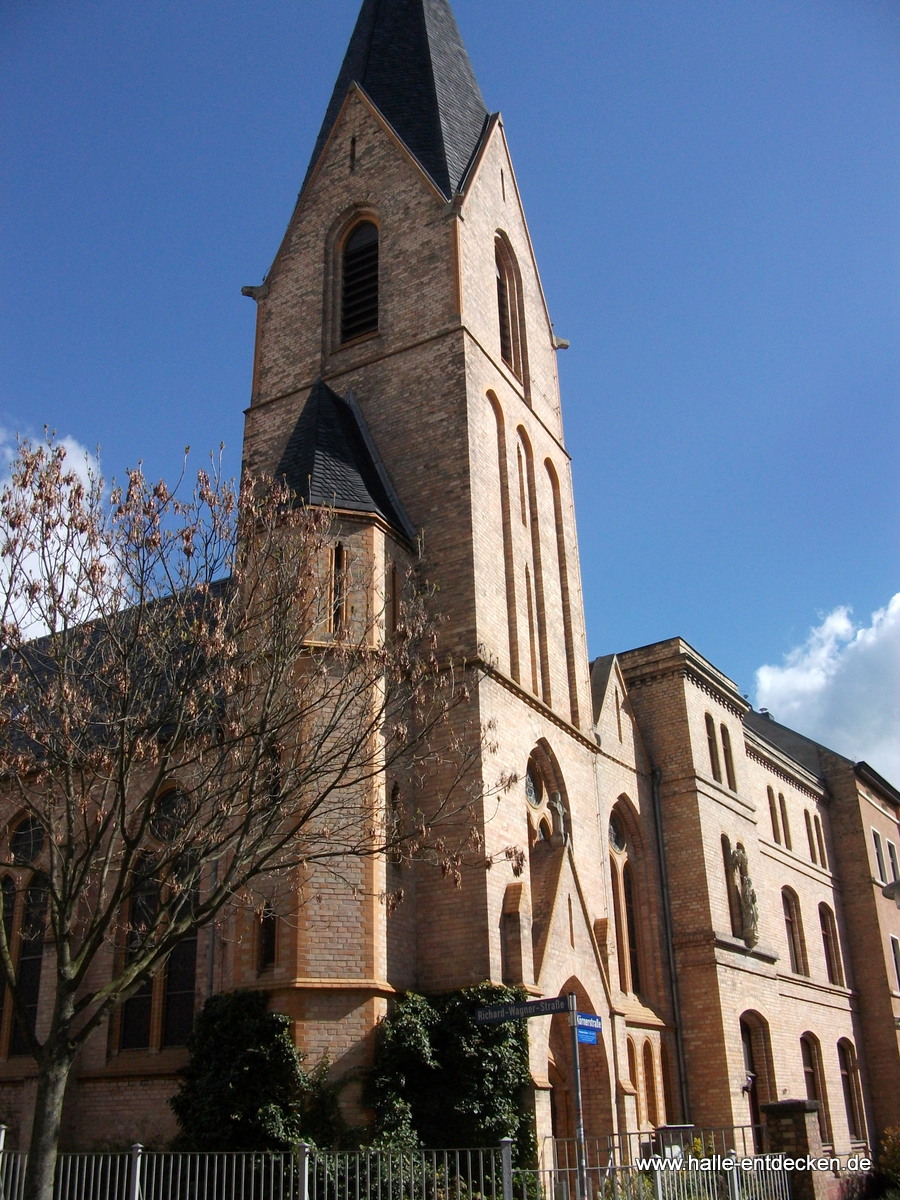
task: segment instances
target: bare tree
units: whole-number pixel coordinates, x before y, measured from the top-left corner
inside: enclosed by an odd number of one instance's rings
[[[184,497],[132,470],[127,486],[106,495],[100,478],[72,470],[59,443],[23,444],[0,502],[0,776],[6,820],[0,835],[0,963],[17,1030],[38,1065],[38,1086],[26,1185],[27,1200],[51,1198],[64,1092],[76,1052],[113,1010],[134,995],[179,944],[207,924],[227,920],[235,904],[258,905],[280,876],[310,884],[324,870],[338,877],[357,858],[386,852],[431,858],[454,874],[473,841],[476,761],[484,735],[466,727],[467,675],[438,655],[438,641],[423,592],[410,586],[388,637],[376,590],[333,575],[334,513],[302,506],[278,484],[246,483],[241,493],[202,470]],[[52,977],[53,995],[36,1024],[28,944],[44,952],[43,985]],[[401,810],[384,796],[388,770],[409,780]]]

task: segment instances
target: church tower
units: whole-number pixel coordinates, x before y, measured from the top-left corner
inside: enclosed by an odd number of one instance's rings
[[[243,453],[247,468],[286,475],[305,498],[332,505],[340,522],[341,551],[369,565],[373,595],[390,591],[387,574],[421,544],[447,651],[480,665],[467,717],[496,747],[477,764],[482,793],[478,818],[486,855],[504,860],[491,870],[467,870],[461,887],[422,868],[404,887],[407,898],[394,915],[359,899],[356,915],[341,911],[342,950],[334,947],[335,915],[319,908],[299,933],[289,995],[276,992],[278,1006],[297,1015],[300,1040],[311,1051],[312,1021],[333,1022],[324,1039],[353,1063],[357,1044],[399,990],[444,991],[488,981],[525,984],[536,996],[577,991],[581,1008],[609,1016],[610,992],[599,932],[607,927],[606,824],[598,796],[597,745],[585,639],[569,458],[563,440],[554,337],[499,113],[488,113],[447,0],[364,0],[291,221],[264,284],[244,290],[258,301],[256,356]],[[530,1028],[539,1130],[549,1134],[551,1073],[565,1076],[568,1049],[564,1018],[545,1018]],[[598,1051],[595,1113],[586,1115],[597,1133],[616,1127],[611,1043]],[[502,857],[506,846],[525,852],[524,870]],[[503,793],[494,785],[512,775],[517,781]]]

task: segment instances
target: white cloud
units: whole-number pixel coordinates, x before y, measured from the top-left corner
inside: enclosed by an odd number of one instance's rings
[[[756,705],[770,710],[772,717],[855,761],[864,760],[895,785],[900,785],[900,593],[894,595],[886,607],[874,612],[868,625],[857,625],[852,619],[850,607],[840,606],[827,615],[802,644],[787,653],[782,666],[763,665],[756,673]]]

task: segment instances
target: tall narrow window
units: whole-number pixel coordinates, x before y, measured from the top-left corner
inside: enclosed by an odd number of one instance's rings
[[[379,248],[378,230],[371,221],[363,221],[354,228],[344,245],[342,261],[341,317],[341,341],[346,342],[378,329],[379,288],[378,269]]]
[[[888,840],[887,844],[892,880],[897,882],[900,877],[900,863],[898,863],[898,854],[896,845],[892,842]]]
[[[814,817],[814,822],[816,838],[816,843],[818,848],[820,865],[824,868],[828,869],[828,860],[825,847],[822,824],[817,813]]]
[[[647,1102],[647,1111],[649,1123],[655,1128],[659,1125],[659,1116],[655,1070],[651,1042],[645,1039],[643,1050],[643,1070],[645,1090]]]
[[[500,352],[503,362],[522,380],[524,375],[524,355],[521,311],[518,280],[512,252],[501,236],[495,238],[495,264]]]
[[[614,860],[610,857],[610,874],[613,902],[613,912],[616,937],[617,961],[620,985],[623,991],[629,991],[627,943],[622,915],[622,909],[618,867]]]
[[[176,945],[166,962],[164,982],[162,1040],[162,1046],[180,1046],[186,1044],[193,1028],[195,999],[197,950],[197,933],[195,929],[191,934]]]
[[[730,736],[728,729],[723,723],[720,726],[725,772],[726,779],[728,786],[732,791],[736,791],[736,780],[734,768]]]
[[[810,858],[813,863],[818,863],[816,848],[813,835],[812,824],[809,811],[804,809],[804,818]]]
[[[332,554],[331,620],[331,632],[336,635],[343,631],[346,621],[346,577],[347,555],[342,543],[338,542],[334,548]]]
[[[642,990],[641,979],[635,890],[633,871],[627,862],[623,870],[623,892],[628,940],[629,962],[631,985],[631,991],[638,993]]]
[[[844,1104],[849,1134],[852,1141],[860,1141],[864,1139],[864,1130],[858,1068],[854,1046],[848,1040],[842,1039],[837,1045]]]
[[[266,901],[259,921],[258,942],[258,970],[262,972],[275,966],[277,954],[277,918],[275,910],[270,901]]]
[[[900,993],[900,938],[892,935],[891,942],[893,962],[895,973],[896,988]]]
[[[782,890],[783,909],[791,970],[796,974],[808,975],[808,969],[798,900],[796,895],[789,887]]]
[[[25,1028],[19,1020],[14,1020],[9,1046],[9,1056],[29,1054],[31,1049],[28,1035],[34,1036],[38,1008],[46,922],[47,896],[46,884],[38,877],[33,880],[25,890],[18,936],[18,952],[16,969],[19,995],[23,1005]]]
[[[875,855],[877,874],[876,878],[881,884],[887,883],[882,839],[880,834],[877,830],[872,829],[872,836]]]
[[[707,713],[705,717],[705,722],[710,766],[713,777],[717,782],[722,782],[722,777],[718,748],[717,743],[715,723],[711,715]]]
[[[831,1132],[826,1093],[824,1084],[820,1048],[818,1040],[813,1034],[807,1032],[800,1039],[802,1061],[806,1093],[806,1098],[819,1104],[818,1119],[822,1141],[826,1144],[831,1144]]]
[[[163,1047],[185,1045],[192,1031],[196,997],[197,931],[194,927],[189,935],[176,944],[166,961],[162,981],[156,984],[162,991],[162,1012],[161,1043]],[[196,860],[186,855],[182,871],[178,873],[183,887],[179,894],[183,904],[189,911],[195,912],[199,896]],[[175,897],[170,897],[170,903],[174,902]]]
[[[643,1115],[643,1107],[639,1076],[638,1076],[636,1052],[633,1040],[629,1036],[626,1040],[629,1076],[635,1089],[635,1098],[638,1124],[642,1123]]]
[[[772,831],[774,839],[780,845],[782,841],[779,826],[779,821],[774,792],[772,788],[768,786],[767,793]]]
[[[139,952],[157,917],[160,895],[159,882],[153,877],[152,866],[149,862],[142,862],[138,868],[140,875],[134,882],[131,898],[128,929],[125,951],[126,962],[131,961]],[[146,980],[134,994],[123,1004],[120,1028],[120,1049],[144,1049],[150,1047],[154,982],[152,978]]]
[[[821,903],[819,907],[820,924],[827,975],[830,983],[840,986],[844,986],[844,978],[837,929],[834,914],[827,904]]]
[[[792,841],[786,806],[785,798],[783,794],[779,793],[778,798],[782,822],[782,827],[785,847],[789,850],[792,850]]]

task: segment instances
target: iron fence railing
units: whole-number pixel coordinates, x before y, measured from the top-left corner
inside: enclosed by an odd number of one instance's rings
[[[788,1176],[759,1156],[743,1155],[733,1129],[729,1138],[702,1137],[704,1130],[678,1141],[670,1129],[665,1136],[622,1135],[588,1140],[581,1161],[574,1142],[560,1140],[544,1146],[539,1167],[514,1170],[510,1138],[496,1148],[398,1153],[384,1151],[324,1152],[301,1144],[294,1152],[225,1153],[205,1154],[146,1150],[139,1145],[124,1153],[61,1154],[58,1158],[54,1200],[789,1200]],[[0,1127],[0,1200],[22,1200],[26,1154],[5,1150]],[[715,1158],[736,1154],[752,1160],[753,1169],[725,1169]],[[707,1156],[707,1165],[698,1170],[697,1150]]]

